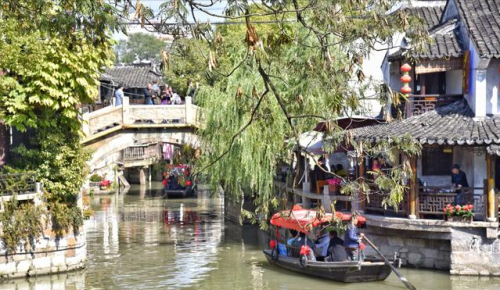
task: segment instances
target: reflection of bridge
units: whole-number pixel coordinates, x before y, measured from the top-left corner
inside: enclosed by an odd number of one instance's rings
[[[166,143],[177,145],[187,144],[194,148],[198,148],[198,138],[194,132],[199,126],[198,115],[199,107],[192,104],[192,99],[188,96],[184,105],[130,105],[129,100],[126,96],[123,101],[123,105],[107,107],[90,113],[82,114],[83,124],[83,137],[81,143],[88,149],[93,151],[92,159],[89,163],[92,171],[98,170],[112,175],[114,165],[118,163],[125,163],[126,167],[132,167],[147,166],[155,162],[161,157],[159,144]]]

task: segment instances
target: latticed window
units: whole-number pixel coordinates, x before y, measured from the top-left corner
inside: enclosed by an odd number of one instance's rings
[[[435,147],[424,147],[422,153],[422,173],[424,176],[429,175],[451,175],[451,169],[453,165],[453,152],[452,147],[437,146]]]

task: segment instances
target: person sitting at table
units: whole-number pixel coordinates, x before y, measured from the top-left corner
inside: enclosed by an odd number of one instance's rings
[[[380,174],[384,174],[383,173],[381,170],[381,168],[378,157],[375,157],[372,162],[372,166],[371,170],[373,173],[374,177],[377,177],[379,173]]]
[[[451,171],[452,171],[451,182],[452,180],[452,186],[455,190],[456,193],[455,202],[457,205],[461,203],[461,200],[462,188],[466,187],[470,187],[469,186],[466,175],[462,170],[461,172],[460,167],[458,164],[454,164]]]
[[[336,169],[336,174],[339,176],[344,178],[347,177],[347,171],[344,169],[342,164],[337,164],[336,167],[337,171]]]
[[[314,166],[314,170],[316,178],[317,181],[322,180],[326,180],[326,176],[328,171],[328,169],[325,164],[325,160],[324,157],[320,157],[318,160],[317,164]]]
[[[311,172],[312,174],[311,180],[312,184],[312,190],[316,192],[316,182],[319,181],[323,181],[328,179],[327,176],[328,176],[327,172],[329,171],[325,164],[325,160],[324,157],[320,157],[317,162],[317,163],[314,167],[313,171]]]
[[[387,174],[388,172],[392,167],[387,162],[386,158],[383,156],[379,156],[378,160],[380,167],[381,170],[383,174]]]

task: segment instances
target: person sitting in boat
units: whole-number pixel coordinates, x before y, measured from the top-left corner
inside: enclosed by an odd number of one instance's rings
[[[325,257],[327,256],[328,249],[330,241],[330,237],[328,231],[327,233],[326,228],[323,228],[320,232],[315,244],[317,256],[316,254],[316,260],[319,261],[325,261]]]
[[[328,251],[328,260],[332,262],[343,261],[347,259],[346,251],[344,247],[344,240],[338,237],[338,235],[337,231],[333,230],[334,231],[330,231],[330,241]]]
[[[358,256],[361,256],[359,250],[361,241],[364,236],[364,233],[358,233],[357,225],[358,223],[357,217],[354,213],[351,217],[351,221],[345,233],[344,241],[344,245],[348,260],[358,261]]]
[[[311,239],[307,238],[306,234],[302,232],[300,232],[298,238],[297,238],[292,242],[292,246],[297,248],[299,249],[303,246],[305,245],[309,247],[311,249],[310,253],[308,257],[308,260],[312,260],[315,261],[316,259],[314,255],[315,247],[316,249],[315,245]]]
[[[291,236],[293,237],[287,240],[287,245],[292,245],[294,241],[298,238],[298,232],[294,230],[290,230],[290,232]]]

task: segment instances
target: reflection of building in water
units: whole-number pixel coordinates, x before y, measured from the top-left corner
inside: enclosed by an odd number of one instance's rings
[[[168,200],[156,199],[147,199],[141,200],[139,196],[134,202],[125,204],[118,215],[120,240],[122,244],[119,263],[125,263],[128,271],[135,273],[150,273],[154,271],[157,275],[155,285],[149,285],[150,280],[145,278],[144,288],[161,285],[163,287],[188,287],[208,276],[218,258],[218,247],[222,240],[223,234],[223,207],[218,199],[212,199],[208,200],[203,197],[196,199]],[[116,285],[128,285],[135,282],[128,279],[134,278],[121,275],[112,279]],[[126,251],[134,244],[142,248],[140,254],[136,251]]]
[[[223,237],[223,213],[215,206],[211,206],[208,211],[196,212],[188,208],[181,205],[178,211],[174,210],[165,211],[166,220],[164,226],[171,239],[175,241],[174,251],[175,255],[173,266],[170,275],[172,278],[171,285],[182,285],[187,286],[204,279],[213,268],[213,265],[217,260],[218,247]]]
[[[96,211],[95,215],[92,218],[87,224],[86,230],[89,232],[102,232],[102,248],[105,255],[119,255],[119,234],[118,211],[116,196],[111,197],[98,197],[98,202],[100,206],[100,211]]]
[[[65,289],[80,290],[86,290],[86,278],[82,271],[78,271],[76,272],[65,273],[54,275],[49,275],[37,276],[36,278],[24,279],[14,279],[3,282],[0,286],[2,290],[32,289],[55,290]]]

